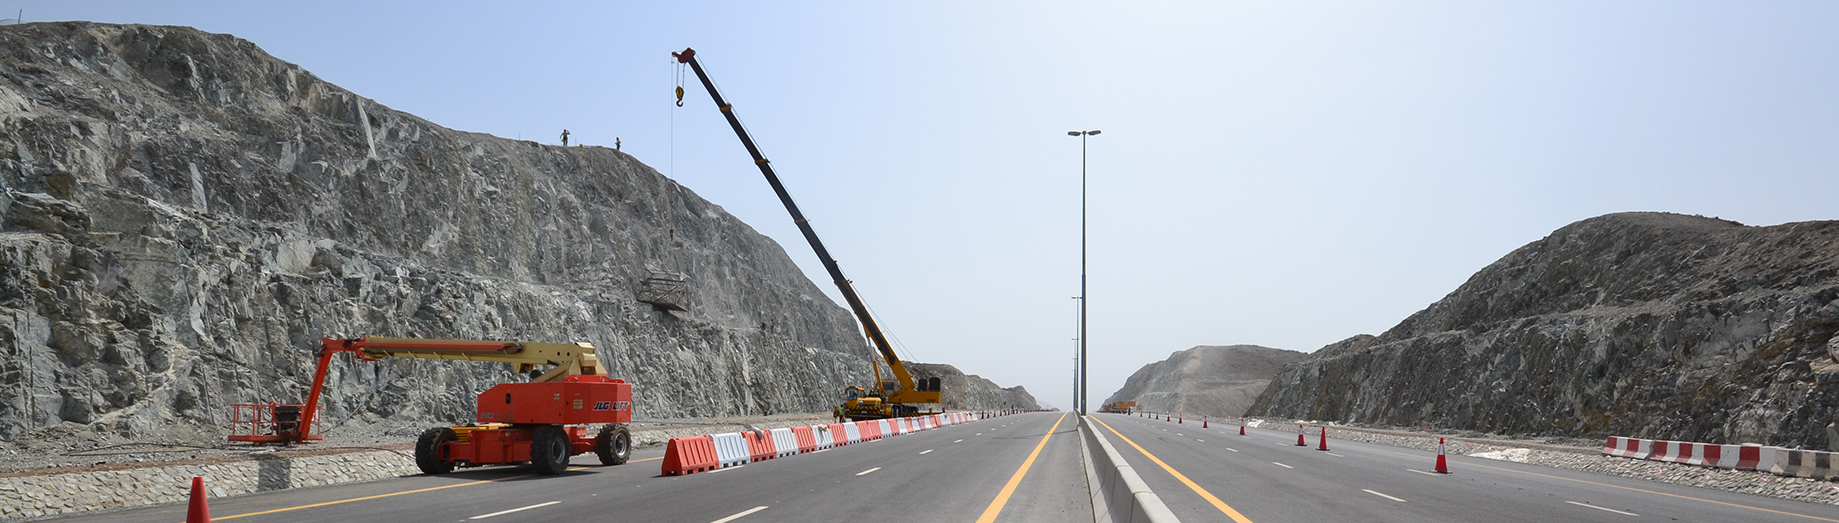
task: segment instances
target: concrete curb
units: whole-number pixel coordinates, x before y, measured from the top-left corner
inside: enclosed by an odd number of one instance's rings
[[[1087,416],[1081,416],[1082,447],[1087,452],[1087,470],[1095,523],[1180,523],[1178,519],[1143,481]]]

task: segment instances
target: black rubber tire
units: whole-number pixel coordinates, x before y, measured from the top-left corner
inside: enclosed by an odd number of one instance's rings
[[[457,441],[457,435],[450,427],[436,427],[426,431],[418,438],[415,449],[415,460],[418,468],[426,474],[435,475],[448,473],[453,471],[455,467],[454,463],[444,460],[439,456],[442,442]]]
[[[618,424],[604,426],[595,439],[595,452],[603,465],[611,466],[624,464],[630,459],[631,447],[630,435],[626,426]]]
[[[531,442],[531,462],[539,474],[548,475],[557,475],[567,470],[571,453],[571,444],[570,439],[563,427],[558,425],[546,425],[536,429]]]

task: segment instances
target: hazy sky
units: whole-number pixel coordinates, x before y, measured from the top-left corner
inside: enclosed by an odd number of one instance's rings
[[[453,2],[91,2],[61,0],[1,4],[35,19],[186,25],[238,36],[363,96],[451,128],[553,142],[564,127],[589,145],[613,142],[779,241],[820,287],[831,288],[821,267],[692,74],[684,108],[674,108],[672,51],[693,46],[843,268],[909,356],[1026,388],[1052,406],[1070,405],[1079,263],[1080,143],[1068,129],[1103,129],[1090,143],[1090,400],[1095,407],[1138,367],[1195,345],[1245,343],[1305,351],[1360,333],[1377,334],[1445,295],[1485,265],[1567,223],[1611,212],[1648,210],[1717,216],[1754,225],[1839,218],[1839,2],[838,2],[498,4]]]

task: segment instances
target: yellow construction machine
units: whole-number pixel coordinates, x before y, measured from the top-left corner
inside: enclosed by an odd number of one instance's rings
[[[891,380],[882,378],[879,364],[875,366],[876,384],[871,388],[852,386],[846,389],[842,406],[851,420],[861,420],[911,416],[942,411],[942,408],[929,407],[922,412],[922,405],[938,405],[941,398],[939,378],[917,380],[912,377],[855,291],[778,178],[767,159],[761,153],[732,110],[732,106],[725,102],[695,56],[693,48],[671,53],[679,62],[690,66],[737,135],[822,263],[861,324],[868,338],[879,352],[893,376]],[[679,106],[684,92],[679,85],[677,92]]]

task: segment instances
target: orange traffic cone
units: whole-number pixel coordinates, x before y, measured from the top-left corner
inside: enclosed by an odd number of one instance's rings
[[[1443,438],[1439,438],[1439,448],[1435,468],[1435,472],[1439,473],[1448,474],[1447,462],[1445,455],[1445,444]]]
[[[1326,444],[1326,427],[1323,425],[1321,435],[1319,439],[1319,445],[1317,450],[1324,451],[1330,450]]]
[[[1246,423],[1244,418],[1241,418],[1241,424],[1239,428],[1239,435],[1243,436],[1246,435],[1245,428]]]
[[[209,523],[211,519],[209,513],[202,477],[193,477],[188,513],[186,523]]]
[[[1205,429],[1209,427],[1207,419],[1204,415],[1203,417],[1203,429]]]
[[[1178,417],[1178,424],[1182,423],[1184,422],[1184,418]]]
[[[1296,446],[1306,446],[1305,436],[1304,435],[1304,426],[1301,424],[1299,424],[1299,429],[1298,438]]]

